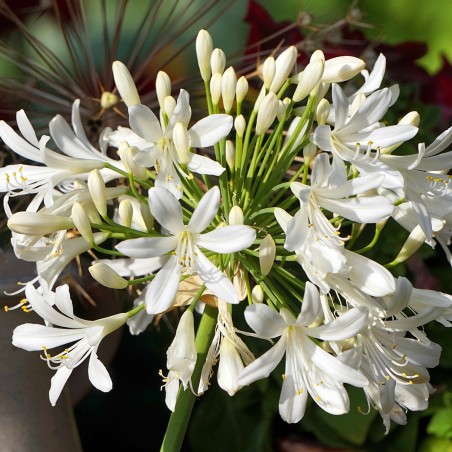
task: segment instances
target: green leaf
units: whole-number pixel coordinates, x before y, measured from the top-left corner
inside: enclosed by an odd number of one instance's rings
[[[440,438],[452,439],[452,408],[443,408],[445,409],[438,410],[432,417],[427,427],[427,432],[430,434]]]

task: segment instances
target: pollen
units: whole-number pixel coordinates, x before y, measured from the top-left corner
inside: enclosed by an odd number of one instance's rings
[[[286,378],[285,374],[284,373],[281,375],[282,379],[283,380],[287,379]]]
[[[301,395],[303,392],[304,391],[303,388],[301,388],[296,391],[296,395]]]

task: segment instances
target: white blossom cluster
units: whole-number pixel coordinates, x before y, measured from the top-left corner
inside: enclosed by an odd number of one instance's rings
[[[160,108],[157,113],[142,104],[131,74],[121,62],[112,63],[117,90],[128,110],[128,123],[116,130],[104,130],[97,148],[88,139],[80,119],[80,101],[74,101],[71,125],[58,115],[49,124],[50,136],[37,137],[24,111],[17,112],[17,131],[1,121],[0,137],[15,153],[36,164],[11,165],[0,169],[0,184],[16,257],[36,263],[38,277],[25,286],[24,312],[33,309],[44,321],[43,325],[25,324],[14,330],[13,345],[28,350],[41,350],[50,367],[56,370],[50,388],[50,402],[55,404],[72,370],[89,357],[89,377],[94,386],[105,392],[112,388],[111,378],[96,354],[101,339],[127,322],[132,334],[140,334],[157,316],[177,307],[184,310],[173,341],[167,352],[166,401],[171,411],[176,408],[179,385],[199,395],[207,389],[216,362],[219,385],[231,395],[255,381],[269,376],[285,355],[279,410],[283,420],[293,423],[303,419],[308,395],[326,412],[339,415],[350,411],[346,383],[363,389],[370,406],[378,409],[388,432],[391,419],[400,424],[406,423],[406,410],[424,410],[432,391],[428,370],[439,363],[441,348],[427,338],[422,326],[435,321],[449,328],[452,317],[452,296],[435,291],[414,288],[407,278],[393,276],[388,269],[412,256],[425,243],[433,247],[438,243],[452,262],[449,248],[452,232],[452,191],[449,186],[452,152],[444,152],[452,140],[452,127],[430,144],[419,143],[417,153],[406,153],[403,144],[417,135],[420,118],[416,112],[410,112],[392,126],[382,120],[399,95],[398,86],[382,87],[386,60],[381,54],[370,73],[362,60],[354,57],[325,58],[321,51],[314,52],[307,67],[297,73],[297,48],[289,47],[275,57],[268,57],[259,68],[261,80],[249,79],[227,66],[224,51],[214,48],[210,35],[204,29],[197,35],[196,52],[206,95],[207,113],[193,124],[189,93],[183,89],[173,98],[171,78],[160,71],[155,84]],[[59,276],[70,261],[90,249],[99,257],[89,269],[94,280],[112,289],[134,289],[134,305],[131,311],[91,322],[75,317],[67,285],[57,286]],[[375,245],[391,217],[407,233],[393,261],[384,266],[364,255]],[[215,313],[216,325],[204,362],[197,362],[194,315],[201,316],[203,309]],[[256,358],[245,343],[249,335],[271,341],[268,351]],[[33,195],[25,211],[12,213],[9,203],[12,196]],[[369,246],[355,250],[356,242],[365,226],[375,229],[375,238]],[[233,318],[242,312],[252,332],[237,331]],[[67,344],[68,348],[52,357],[49,350]],[[196,366],[200,369],[198,378],[193,377]],[[206,333],[200,326],[197,335]]]

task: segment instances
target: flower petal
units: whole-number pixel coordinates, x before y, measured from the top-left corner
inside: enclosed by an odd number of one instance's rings
[[[151,283],[149,288],[146,293],[145,301],[148,314],[156,314],[164,312],[170,307],[173,302],[177,292],[179,284],[181,269],[176,256],[171,256],[166,264],[160,269],[155,278]]]
[[[176,234],[184,228],[182,209],[177,199],[166,189],[159,187],[154,187],[149,190],[149,205],[151,212],[157,221],[166,229],[174,234]]]
[[[52,406],[55,406],[56,403],[63,389],[63,388],[71,374],[73,369],[62,365],[51,379],[51,386],[49,392],[49,399]]]
[[[245,311],[245,318],[249,326],[260,336],[266,338],[273,338],[282,335],[282,334],[287,326],[287,324],[281,315],[275,310],[264,304],[254,304],[247,307]]]
[[[194,124],[188,132],[190,145],[192,147],[199,148],[211,146],[219,141],[229,133],[232,127],[233,123],[232,117],[230,115],[222,114],[213,114],[206,117]]]
[[[96,353],[97,347],[92,351],[89,361],[88,372],[89,379],[93,386],[100,390],[104,392],[109,392],[112,388],[112,381],[110,376],[106,368],[102,362],[98,358]]]
[[[241,386],[246,386],[257,380],[268,377],[270,374],[276,367],[283,357],[286,350],[286,340],[281,339],[265,353],[246,367],[239,373],[237,383]]]
[[[233,253],[248,248],[254,242],[256,235],[255,230],[249,226],[241,225],[228,225],[200,235],[197,244],[202,247],[218,253]]]
[[[168,237],[144,237],[135,239],[125,240],[116,245],[116,249],[125,255],[135,258],[154,258],[159,257],[175,249],[178,243],[178,236],[170,236]]]
[[[220,191],[218,186],[214,186],[202,197],[193,213],[188,226],[192,232],[196,233],[200,233],[210,225],[212,221],[218,210],[220,199]]]
[[[132,106],[128,108],[129,118],[129,122],[132,130],[140,137],[151,143],[155,143],[162,138],[163,133],[159,121],[153,112],[146,106],[141,104]]]
[[[227,278],[225,274],[221,271],[196,247],[196,261],[194,266],[200,277],[208,289],[219,298],[229,303],[235,304],[239,303],[239,300],[237,292],[232,282]]]
[[[189,153],[188,169],[193,172],[200,174],[220,176],[225,170],[225,168],[215,161],[207,157],[199,155],[200,154]]]

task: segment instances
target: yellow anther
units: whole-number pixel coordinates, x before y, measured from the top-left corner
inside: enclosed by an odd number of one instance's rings
[[[7,312],[8,312],[9,308],[6,304],[4,307],[4,311]]]
[[[285,380],[286,378],[285,374],[283,373],[281,377],[282,377],[282,380]]]
[[[385,375],[385,378],[388,382],[390,379],[389,375],[388,374],[386,377]]]
[[[303,388],[300,388],[300,389],[296,391],[296,395],[301,395],[303,392]]]

